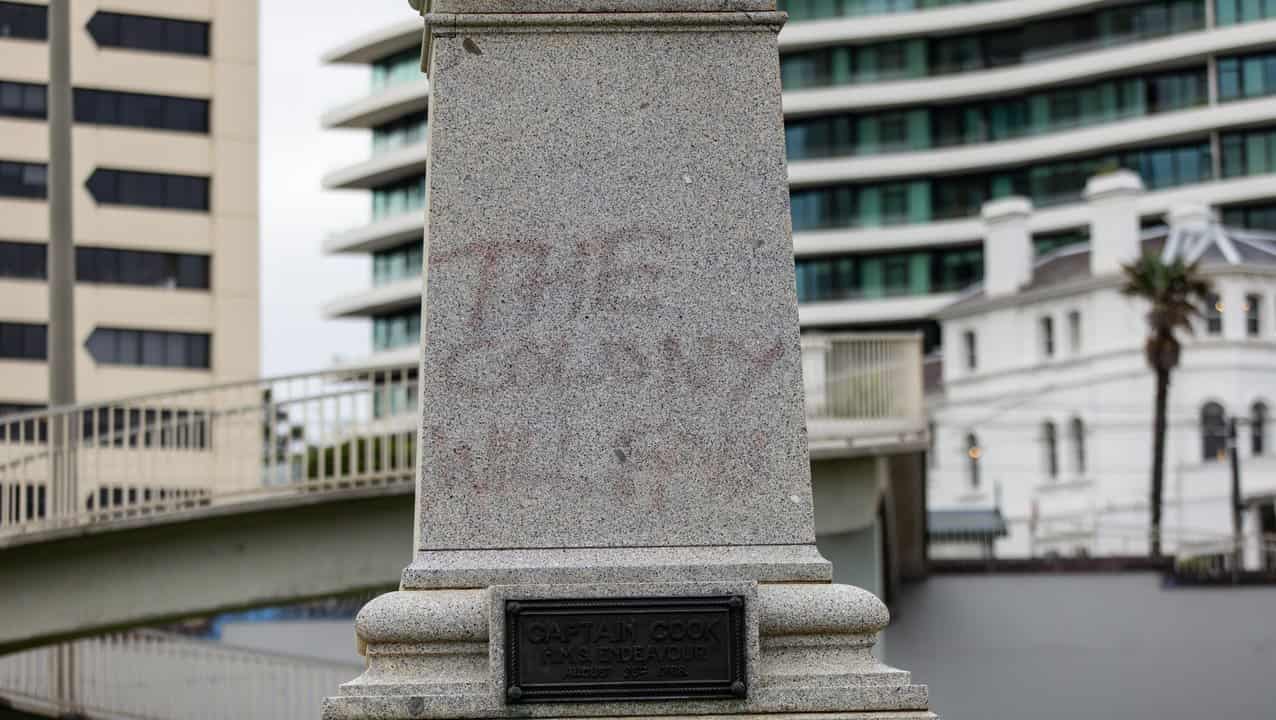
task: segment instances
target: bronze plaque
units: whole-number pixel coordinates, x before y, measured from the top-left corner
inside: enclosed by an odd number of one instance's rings
[[[739,596],[714,597],[563,600],[510,600],[506,602],[506,698],[509,703],[744,698],[747,694],[744,598]]]

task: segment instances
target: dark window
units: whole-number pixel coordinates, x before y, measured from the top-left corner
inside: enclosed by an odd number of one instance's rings
[[[1047,477],[1052,480],[1057,479],[1059,470],[1058,461],[1056,428],[1054,422],[1046,421],[1042,426],[1043,459]]]
[[[0,196],[42,199],[46,197],[47,175],[47,166],[42,163],[35,163],[8,161],[0,160]]]
[[[1074,453],[1075,468],[1079,477],[1086,473],[1087,459],[1085,429],[1084,422],[1079,418],[1073,418],[1071,422],[1071,430]]]
[[[194,333],[98,327],[90,335],[87,345],[90,354],[97,363],[120,365],[208,369],[210,365],[210,336],[206,333]]]
[[[1224,307],[1219,295],[1211,293],[1206,296],[1205,306],[1203,312],[1206,323],[1206,330],[1209,335],[1221,335],[1223,331],[1223,322],[1222,315]]]
[[[47,277],[46,248],[45,244],[0,241],[0,277],[43,280]]]
[[[1047,316],[1040,319],[1041,339],[1043,356],[1049,358],[1053,357],[1055,353],[1055,344],[1054,325],[1052,317]]]
[[[0,38],[14,38],[38,40],[46,40],[48,35],[47,22],[47,6],[13,2],[0,2]]]
[[[47,115],[46,96],[46,89],[44,85],[28,83],[5,81],[0,81],[0,116],[36,119],[45,119]]]
[[[1263,296],[1256,294],[1247,294],[1244,308],[1246,316],[1246,322],[1247,334],[1251,337],[1258,337],[1261,333],[1262,318],[1261,313],[1263,301]]]
[[[200,99],[92,89],[76,88],[74,92],[74,120],[79,123],[102,124],[201,133],[209,133],[209,101]]]
[[[208,211],[210,206],[209,189],[209,179],[204,177],[98,168],[86,185],[98,203],[201,211]]]
[[[206,289],[210,287],[209,256],[201,255],[125,250],[110,248],[76,247],[76,273],[78,282],[134,285],[190,289]]]
[[[1080,353],[1082,346],[1082,323],[1080,311],[1069,311],[1068,317],[1070,350],[1074,355]]]
[[[0,358],[16,360],[47,360],[47,334],[46,325],[40,324],[9,322],[0,322]]]
[[[968,471],[969,475],[968,480],[972,488],[979,488],[981,483],[980,462],[982,455],[982,449],[979,445],[975,434],[971,433],[966,436],[966,451],[968,459]]]
[[[1224,408],[1219,403],[1211,402],[1203,406],[1201,413],[1202,454],[1203,460],[1207,462],[1224,459],[1226,455],[1227,437],[1227,427]]]
[[[976,370],[978,366],[977,345],[976,336],[973,331],[965,331],[963,335],[964,348],[965,352],[966,370],[971,371]]]
[[[1255,403],[1251,410],[1251,447],[1253,456],[1261,456],[1265,454],[1266,442],[1266,426],[1268,415],[1268,408],[1266,404],[1260,401]]]
[[[89,20],[88,29],[99,46],[202,56],[209,56],[209,23],[99,11]]]

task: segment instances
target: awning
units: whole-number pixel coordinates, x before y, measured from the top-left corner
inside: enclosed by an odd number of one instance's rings
[[[990,541],[996,538],[1008,536],[1007,527],[999,509],[976,509],[974,510],[943,510],[927,511],[928,521],[927,531],[928,539],[933,541],[966,542]]]

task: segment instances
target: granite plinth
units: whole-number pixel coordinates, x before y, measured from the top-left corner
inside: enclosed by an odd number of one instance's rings
[[[870,593],[854,587],[829,584],[758,584],[751,582],[718,583],[634,583],[603,585],[518,585],[459,591],[398,591],[372,601],[355,622],[368,662],[367,671],[325,702],[324,717],[333,720],[364,718],[619,717],[641,716],[728,715],[861,712],[902,713],[897,717],[929,717],[927,688],[912,684],[907,672],[884,666],[871,654],[875,640],[890,618],[884,605]],[[708,700],[515,704],[505,704],[503,602],[509,599],[566,598],[693,597],[725,594],[746,596],[746,624],[750,658],[748,698],[737,700]]]
[[[762,546],[809,546],[814,539],[802,393],[773,14],[714,13],[714,25],[669,27],[670,19],[603,15],[567,19],[541,18],[468,16],[432,21],[433,46],[423,398],[419,566],[435,551]],[[463,582],[436,562],[435,586]]]
[[[784,545],[774,546],[683,547],[665,548],[579,548],[504,550],[434,551],[419,553],[403,574],[401,588],[406,589],[438,589],[454,587],[484,587],[513,583],[560,584],[753,580],[763,582],[829,582],[832,578],[831,565],[820,556],[814,545]]]

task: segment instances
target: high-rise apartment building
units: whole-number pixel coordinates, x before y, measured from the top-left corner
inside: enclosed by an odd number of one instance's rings
[[[256,0],[74,0],[71,4],[71,74],[73,89],[73,147],[72,196],[76,273],[74,293],[77,391],[80,402],[107,399],[256,376],[259,368],[258,271],[258,17]],[[47,402],[47,160],[48,6],[24,0],[0,3],[0,413],[42,406]]]
[[[981,206],[989,199],[1023,194],[1040,210],[1031,217],[1035,245],[1041,252],[1087,237],[1087,220],[1081,196],[1086,180],[1101,170],[1125,167],[1139,173],[1148,189],[1139,208],[1147,224],[1159,224],[1168,208],[1187,199],[1214,205],[1228,224],[1276,230],[1276,0],[779,0],[791,19],[779,37],[801,321],[805,329],[924,330],[931,347],[941,342],[932,315],[983,275]],[[419,19],[360,38],[326,56],[329,62],[369,64],[374,69],[372,93],[326,114],[326,126],[373,129],[371,157],[329,174],[326,187],[372,189],[372,223],[330,236],[327,251],[373,254],[372,288],[328,304],[329,316],[372,318],[374,357],[411,357],[416,353],[428,83],[418,70]]]
[[[931,316],[962,288],[982,278],[981,207],[987,199],[1023,195],[1036,206],[1031,228],[1038,252],[1085,238],[1087,229],[1081,194],[1089,176],[1122,166],[1138,173],[1149,191],[1139,205],[1146,224],[1161,224],[1166,210],[1184,199],[1213,204],[1227,223],[1251,227],[1276,226],[1276,0],[779,0],[791,18],[780,39],[798,284],[804,326],[924,328],[932,345],[940,340]]]

